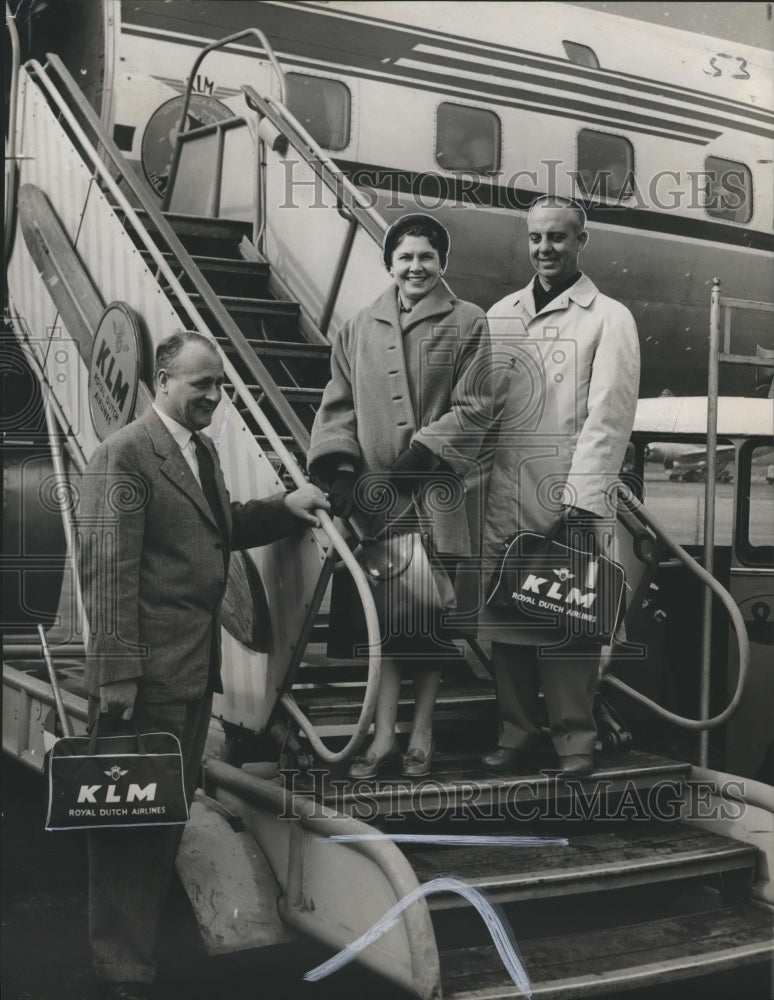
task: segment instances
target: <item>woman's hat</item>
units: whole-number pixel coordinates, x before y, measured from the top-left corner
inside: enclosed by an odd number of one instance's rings
[[[421,229],[439,254],[441,266],[445,266],[450,248],[450,235],[446,228],[436,218],[424,213],[413,213],[402,216],[393,223],[386,232],[383,239],[383,259],[388,271],[391,266],[393,252],[403,236],[411,229]]]

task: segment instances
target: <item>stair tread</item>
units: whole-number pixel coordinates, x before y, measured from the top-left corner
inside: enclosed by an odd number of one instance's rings
[[[566,936],[521,940],[518,928],[514,928],[524,964],[531,981],[533,996],[542,1000],[554,998],[586,998],[629,986],[643,987],[694,975],[698,972],[708,975],[742,963],[759,961],[772,951],[771,917],[764,909],[751,903],[743,903],[736,906],[625,925]],[[523,996],[510,979],[494,946],[488,945],[440,953],[444,996],[449,1000],[502,1000]]]
[[[294,694],[307,705],[311,715],[319,715],[331,711],[360,710],[365,682],[365,663],[362,663],[363,673],[362,677],[355,676],[348,679],[345,672],[341,682],[349,686],[314,688],[303,688],[304,681],[314,682],[314,668],[304,675],[299,683],[294,685]],[[494,686],[479,682],[478,684],[441,685],[435,705],[441,707],[452,702],[462,701],[466,704],[482,701],[489,702],[494,700]],[[413,692],[407,685],[405,695],[400,699],[400,703],[414,704]],[[351,665],[341,669],[352,674],[359,671],[360,664],[356,660]]]
[[[275,340],[258,340],[251,338],[247,338],[254,351],[260,355],[297,355],[309,358],[316,358],[327,361],[330,357],[331,349],[329,345],[306,342]]]
[[[222,269],[231,273],[264,276],[270,272],[270,265],[264,261],[255,261],[238,258],[222,257],[194,253],[190,256],[201,269]],[[170,261],[176,261],[175,255],[168,251],[164,251],[161,256]],[[142,256],[150,257],[149,251],[141,250]]]
[[[705,870],[709,867],[719,870],[754,866],[756,852],[755,847],[684,824],[655,822],[651,824],[619,824],[615,830],[571,835],[567,846],[551,845],[513,849],[489,845],[463,846],[403,845],[403,851],[410,861],[420,882],[428,881],[450,871],[470,884],[488,891],[517,887],[531,893],[546,894],[544,890],[566,893],[570,882],[600,880],[607,883],[620,879],[629,884],[652,879],[658,869]],[[541,830],[547,837],[551,830]]]
[[[267,313],[293,317],[297,316],[300,308],[297,302],[293,302],[274,299],[255,298],[251,297],[220,295],[219,299],[228,311],[240,313]],[[197,293],[191,293],[190,297],[192,301],[200,307],[206,310],[207,306],[202,296]]]
[[[180,213],[165,212],[164,216],[178,235],[190,235],[196,237],[207,237],[219,239],[240,239],[244,236],[249,237],[252,233],[252,223],[237,220],[199,216]],[[147,211],[138,207],[134,212],[142,219],[149,230],[153,230],[155,226]]]

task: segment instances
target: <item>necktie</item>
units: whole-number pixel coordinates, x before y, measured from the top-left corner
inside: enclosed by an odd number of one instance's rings
[[[214,462],[211,454],[197,433],[192,434],[199,468],[199,474],[202,490],[215,520],[225,537],[225,526],[222,507],[216,484]]]

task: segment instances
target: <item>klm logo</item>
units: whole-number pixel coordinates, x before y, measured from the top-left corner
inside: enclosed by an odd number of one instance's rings
[[[158,785],[154,782],[142,787],[138,784],[130,783],[125,798],[122,798],[115,784],[100,785],[102,784],[80,786],[77,800],[78,804],[117,803],[141,801],[154,802]]]
[[[116,357],[112,354],[108,342],[104,341],[100,345],[96,360],[96,368],[99,372],[106,386],[110,390],[112,397],[120,408],[124,407],[130,387],[129,382],[124,380],[123,372],[116,366]]]
[[[520,590],[522,594],[533,594],[545,600],[588,608],[592,607],[598,594],[592,589],[596,583],[596,564],[592,563],[589,568],[583,592],[578,586],[567,585],[575,578],[567,567],[554,571],[555,579],[544,578],[530,573],[522,583]]]

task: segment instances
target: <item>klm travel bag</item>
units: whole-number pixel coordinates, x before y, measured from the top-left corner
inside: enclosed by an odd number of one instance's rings
[[[47,760],[48,790],[48,807],[45,828],[50,831],[95,828],[153,826],[185,823],[188,818],[188,805],[185,791],[180,743],[175,735],[163,732],[110,736],[99,736],[95,725],[90,736],[70,736],[58,739],[49,752]]]
[[[615,632],[621,613],[626,573],[621,565],[601,554],[560,543],[556,538],[566,523],[561,518],[545,536],[532,532],[520,532],[505,541],[502,559],[490,578],[486,606],[504,624],[535,631],[536,644],[561,642],[607,644]]]

